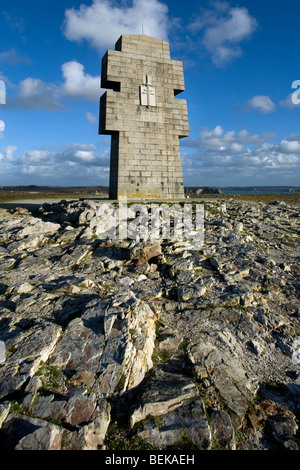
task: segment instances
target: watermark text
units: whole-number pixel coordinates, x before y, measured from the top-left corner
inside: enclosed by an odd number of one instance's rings
[[[102,240],[124,240],[149,241],[166,240],[178,242],[187,242],[188,246],[187,248],[196,251],[202,249],[204,242],[204,205],[197,203],[139,203],[128,204],[127,198],[121,198],[117,204],[102,204],[97,211],[99,222],[95,228],[96,237]]]
[[[1,104],[5,105],[6,103],[6,86],[4,81],[2,80],[0,80],[0,104]]]
[[[292,89],[296,89],[296,91],[291,95],[292,103],[295,105],[299,105],[300,103],[300,80],[295,80],[292,85]]]

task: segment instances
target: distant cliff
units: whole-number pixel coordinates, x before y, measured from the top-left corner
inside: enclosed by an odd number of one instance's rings
[[[186,193],[190,195],[198,195],[196,196],[203,194],[222,194],[222,193],[221,189],[217,188],[209,187],[200,187],[202,188],[196,187],[189,187],[186,189]]]

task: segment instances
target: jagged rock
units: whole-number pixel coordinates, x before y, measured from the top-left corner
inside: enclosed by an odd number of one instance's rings
[[[296,440],[295,440],[298,429],[298,426],[294,420],[287,416],[279,416],[281,415],[272,417],[270,420],[272,434],[275,440],[281,444],[284,449],[289,450],[298,450],[298,446]]]
[[[105,440],[111,412],[114,418],[136,423],[126,437],[143,436],[148,443],[161,448],[169,445],[218,449],[294,449],[299,443],[299,425],[297,419],[300,415],[298,350],[300,334],[299,313],[299,209],[282,204],[254,204],[220,200],[205,204],[205,245],[195,248],[185,240],[142,240],[134,220],[140,210],[132,205],[128,210],[132,239],[119,240],[115,237],[116,205],[109,206],[97,201],[73,201],[42,205],[36,218],[26,211],[0,211],[0,338],[5,344],[5,361],[0,367],[0,425],[0,446],[12,449],[51,448],[94,450],[110,445]],[[178,217],[177,208],[171,206],[164,214]],[[11,412],[19,407],[24,414],[35,414],[35,418]],[[145,206],[145,214],[151,212],[151,207]],[[58,427],[46,420],[55,421]]]
[[[38,397],[35,402],[32,408],[32,411],[34,415],[46,420],[57,420],[63,424],[67,424],[73,426],[79,426],[83,424],[92,421],[97,407],[97,400],[95,394],[86,394],[79,391],[64,400],[56,400],[54,395],[43,397]]]
[[[5,402],[1,404],[0,405],[0,430],[1,428],[3,423],[6,419],[10,411],[11,404],[9,403],[11,402]]]
[[[14,217],[8,214],[1,217],[2,221],[0,232],[0,240],[5,243],[12,241],[18,240],[22,240],[28,236],[39,235],[52,235],[56,233],[61,227],[59,224],[55,224],[50,222],[45,222],[37,218],[29,216],[25,217],[16,215]]]
[[[9,294],[13,294],[11,293],[18,294],[29,294],[35,287],[30,284],[27,282],[23,283],[21,283],[11,287],[7,289],[6,293]]]
[[[28,385],[26,387],[24,392],[25,396],[23,401],[22,404],[22,408],[27,412],[30,410],[37,397],[38,390],[42,388],[42,382],[39,376],[33,376],[29,381]]]
[[[177,288],[177,295],[178,301],[183,302],[189,301],[189,300],[202,298],[205,294],[207,289],[206,286],[205,286],[200,283],[195,283],[195,284],[191,286],[179,285]]]
[[[97,302],[92,302],[92,304],[88,304],[86,309],[81,318],[76,318],[69,323],[61,340],[58,344],[48,361],[49,365],[63,368],[63,370],[71,370],[76,372],[81,371],[87,371],[96,373],[99,361],[104,348],[105,342],[103,327],[103,320],[105,313],[105,308],[106,304],[101,299]]]
[[[26,382],[28,378],[34,375],[42,361],[45,363],[53,350],[61,334],[61,327],[50,323],[46,323],[34,327],[27,332],[19,333],[15,328],[15,335],[14,339],[8,342],[8,353],[5,365],[1,367],[0,374],[0,396],[2,397],[10,394],[16,391]],[[10,349],[13,349],[14,352],[10,354]]]
[[[137,386],[142,381],[145,375],[152,367],[152,355],[154,347],[155,335],[155,315],[147,304],[141,301],[137,301],[133,294],[131,293],[127,303],[123,303],[123,313],[112,304],[112,308],[105,314],[113,316],[109,329],[109,338],[105,346],[99,365],[97,387],[100,393],[105,394],[112,393],[118,388],[119,393]]]
[[[144,247],[140,245],[135,246],[131,251],[131,259],[136,260],[137,260],[135,265],[140,266],[152,260],[159,258],[162,254],[161,250],[161,246],[158,244],[155,244]]]
[[[33,451],[42,450],[61,450],[62,433],[61,429],[54,425],[50,424],[44,427],[41,427],[21,439],[14,449],[15,450],[35,450]]]
[[[96,412],[93,414],[97,417],[88,424],[84,426],[79,430],[78,435],[79,440],[83,443],[78,449],[85,450],[96,450],[104,444],[106,434],[110,421],[110,413],[111,409],[110,405],[106,400],[102,400],[98,406]]]
[[[10,413],[1,430],[2,437],[0,447],[3,450],[61,450],[61,442],[63,433],[63,429],[53,424],[50,424],[43,420],[22,415],[15,413]]]
[[[236,445],[234,433],[234,428],[231,421],[229,414],[222,410],[213,410],[210,414],[210,419],[212,432],[214,439],[217,443],[220,448],[223,449],[236,450]]]
[[[160,372],[157,378],[152,380],[145,391],[138,397],[137,403],[134,404],[130,419],[130,425],[133,427],[136,423],[145,419],[148,415],[157,416],[163,415],[182,405],[183,402],[188,399],[194,397],[198,394],[198,389],[190,378],[179,374],[175,374],[164,372]]]
[[[207,421],[203,403],[200,397],[186,400],[181,406],[168,413],[155,418],[148,418],[143,426],[143,429],[138,432],[138,436],[147,441],[156,448],[165,448],[169,446],[175,446],[184,443],[185,445],[203,450],[209,450],[211,446],[211,431]]]
[[[178,349],[183,340],[183,334],[181,334],[177,331],[168,327],[165,327],[162,334],[160,334],[159,343],[159,350],[171,352],[176,352]]]
[[[63,450],[97,450],[103,446],[110,421],[110,416],[111,406],[105,399],[99,401],[92,420],[87,424],[85,424],[75,431],[64,431],[63,438]]]

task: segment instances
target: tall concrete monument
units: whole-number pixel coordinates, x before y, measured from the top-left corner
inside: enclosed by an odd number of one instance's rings
[[[171,60],[169,46],[167,42],[143,35],[122,35],[115,45],[115,51],[109,50],[102,59],[101,87],[109,90],[101,97],[99,134],[111,135],[110,190],[110,199],[117,199],[124,197],[135,199],[184,199],[184,191],[179,142],[180,138],[189,136],[187,105],[186,101],[174,97],[185,90],[182,62]]]

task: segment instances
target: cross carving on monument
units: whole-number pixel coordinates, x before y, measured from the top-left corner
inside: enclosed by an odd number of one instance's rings
[[[175,96],[185,90],[182,62],[171,60],[169,46],[167,42],[142,35],[123,35],[117,42],[114,51],[108,50],[102,60],[101,87],[108,90],[101,98],[99,134],[111,135],[110,192],[110,198],[117,199],[123,196],[134,199],[184,199],[184,192],[180,152],[179,139],[190,135],[186,100],[176,99]]]
[[[148,108],[151,106],[155,107],[156,105],[156,91],[154,87],[152,86],[151,79],[147,74],[144,81],[144,85],[140,87],[141,99],[141,105],[147,106]]]

